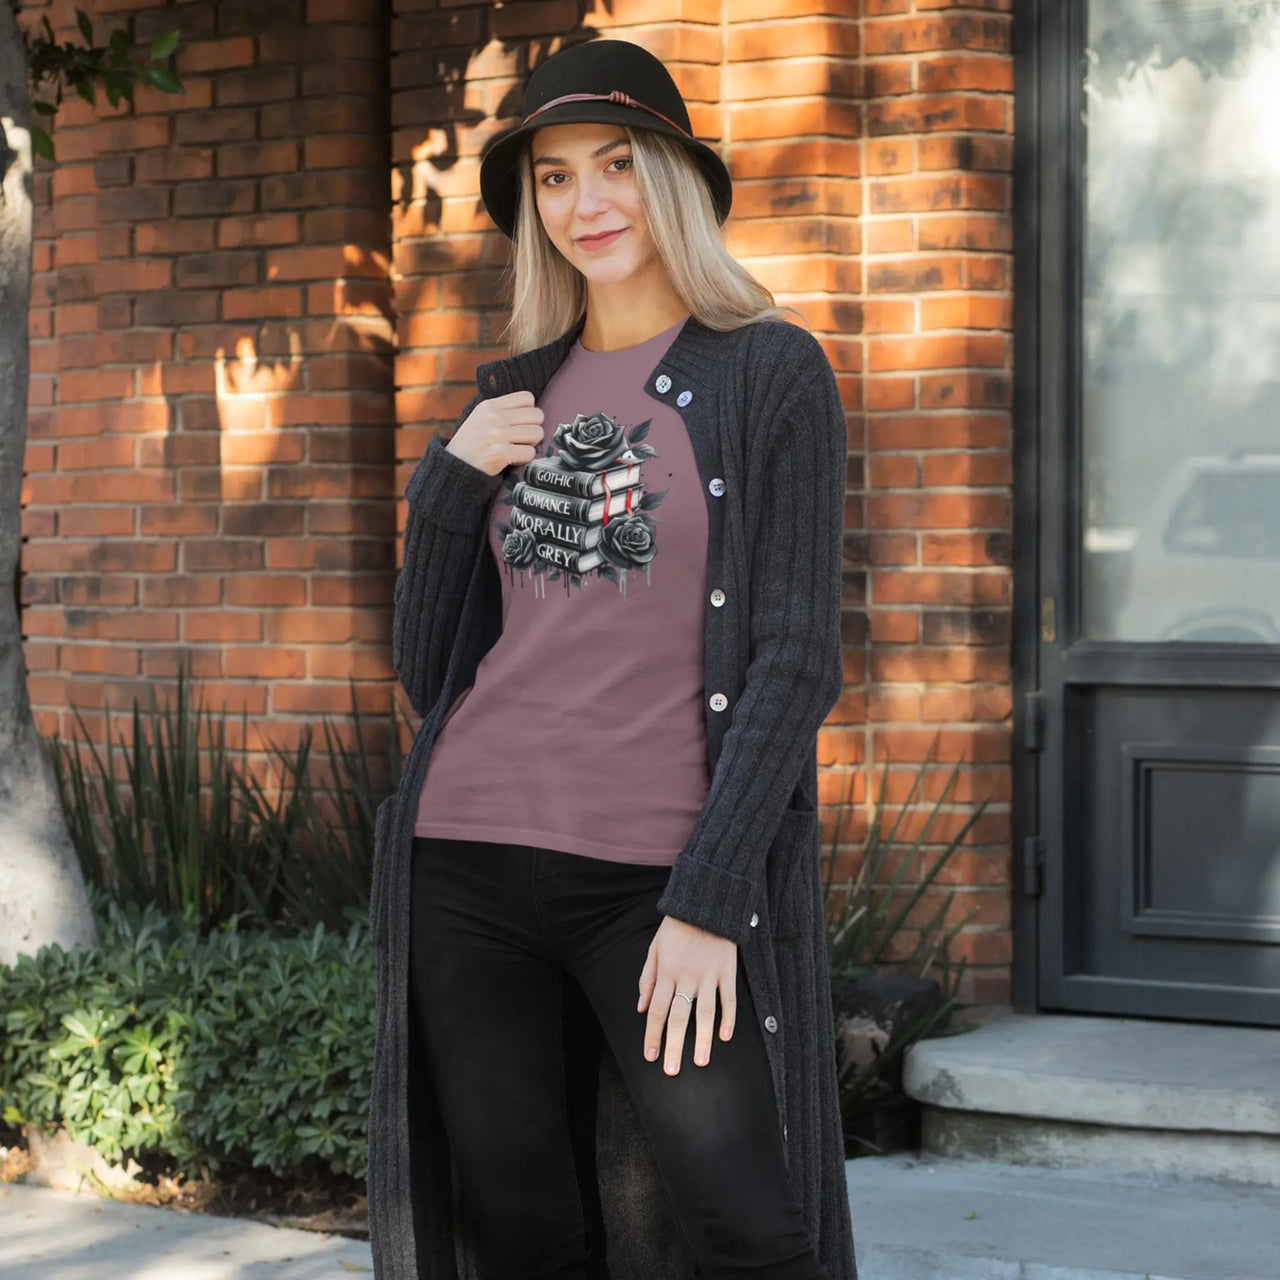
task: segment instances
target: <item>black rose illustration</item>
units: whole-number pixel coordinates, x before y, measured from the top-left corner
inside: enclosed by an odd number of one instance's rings
[[[557,426],[553,439],[563,464],[576,470],[599,471],[606,469],[628,449],[628,443],[623,428],[602,412],[587,417],[579,413],[572,423],[563,423]]]
[[[656,552],[652,525],[643,517],[635,515],[612,520],[604,527],[600,547],[607,560],[621,568],[641,568],[650,563]]]
[[[509,532],[502,543],[503,562],[518,570],[526,570],[532,567],[536,559],[536,540],[534,534],[527,528]]]

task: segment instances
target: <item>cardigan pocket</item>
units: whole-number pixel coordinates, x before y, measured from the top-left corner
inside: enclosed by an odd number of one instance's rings
[[[818,809],[787,806],[770,847],[766,863],[766,880],[771,918],[775,929],[775,941],[783,942],[807,936],[806,902],[801,900],[808,877],[803,874],[803,860],[813,856],[818,820]]]

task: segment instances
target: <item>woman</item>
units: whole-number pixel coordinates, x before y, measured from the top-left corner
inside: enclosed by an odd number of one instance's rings
[[[450,440],[434,439],[409,482],[404,564],[396,589],[393,661],[422,719],[398,792],[378,810],[372,917],[380,983],[368,1186],[375,1268],[381,1280],[681,1280],[685,1279],[854,1280],[817,851],[816,731],[841,692],[840,571],[846,428],[833,373],[815,339],[778,317],[769,294],[721,249],[716,231],[731,205],[730,177],[714,152],[691,136],[686,107],[663,65],[635,44],[605,39],[558,52],[530,76],[523,123],[485,148],[480,189],[494,222],[515,240],[512,357],[485,365]]]

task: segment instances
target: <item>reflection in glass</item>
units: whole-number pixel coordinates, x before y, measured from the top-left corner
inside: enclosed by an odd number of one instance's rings
[[[1087,41],[1082,386],[1084,632],[1090,639],[1280,643],[1280,2],[1254,0],[1089,0]]]

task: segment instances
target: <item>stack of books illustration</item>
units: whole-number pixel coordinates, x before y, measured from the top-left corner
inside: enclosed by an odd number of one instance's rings
[[[511,527],[528,530],[535,536],[537,557],[569,574],[584,574],[606,561],[599,546],[608,522],[640,512],[643,490],[640,459],[628,451],[604,471],[569,469],[558,457],[533,459],[524,465],[523,478],[512,490]]]

